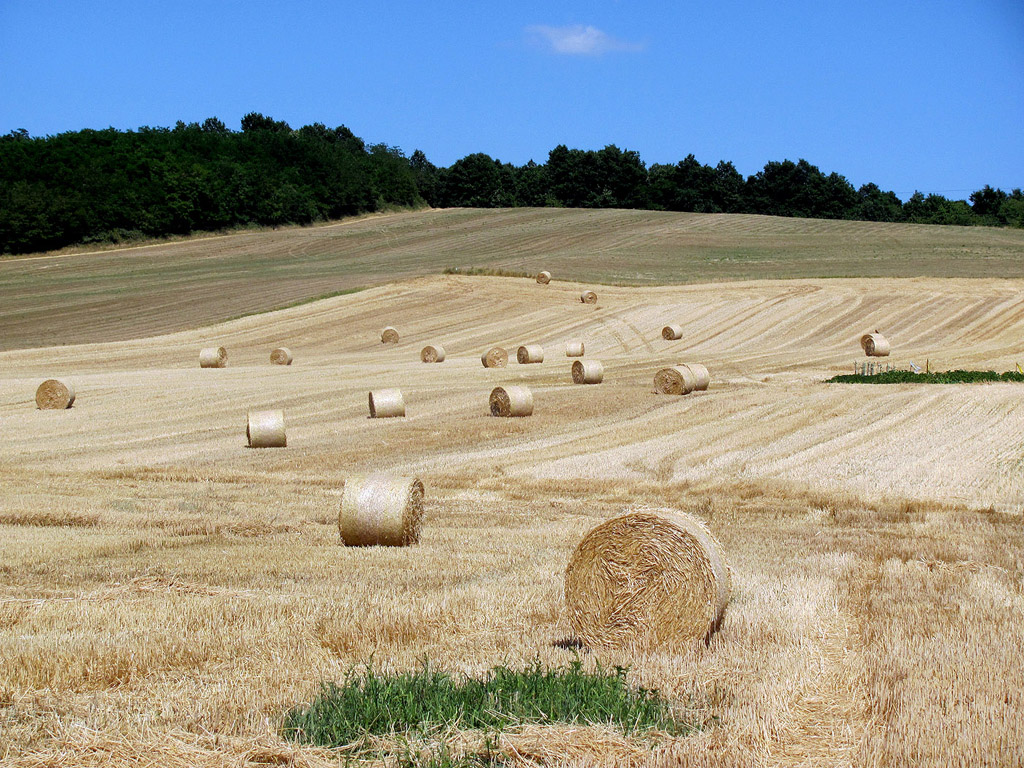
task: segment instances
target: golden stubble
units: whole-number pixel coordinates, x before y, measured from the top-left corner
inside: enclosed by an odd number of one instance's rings
[[[669,694],[700,731],[681,738],[624,739],[607,730],[529,726],[502,738],[507,754],[549,763],[739,765],[1004,765],[1019,762],[1022,616],[1021,450],[1024,420],[1016,386],[846,388],[819,382],[847,365],[865,327],[885,326],[907,360],[933,355],[948,335],[972,343],[942,347],[947,366],[1011,368],[1024,314],[1018,283],[925,281],[874,287],[847,281],[802,281],[668,289],[604,288],[597,310],[575,302],[578,287],[494,278],[435,277],[194,332],[117,344],[2,353],[0,408],[5,440],[0,465],[0,753],[6,763],[28,765],[189,765],[328,764],[338,756],[280,740],[281,714],[359,664],[407,671],[425,660],[456,673],[478,674],[499,663],[628,664],[632,681]],[[636,504],[676,507],[706,520],[733,568],[733,598],[719,634],[683,653],[595,654],[575,647],[563,610],[562,577],[572,549],[591,527]],[[380,468],[417,476],[427,485],[421,543],[407,548],[343,548],[336,523],[344,478]],[[607,371],[600,387],[573,387],[567,360],[485,370],[478,356],[492,345],[559,344],[581,335]],[[653,394],[653,372],[680,360],[705,362],[711,373],[710,390],[677,398]],[[245,412],[251,408],[283,408],[288,422],[288,448],[262,451],[245,448]],[[522,420],[489,417],[487,394],[504,384],[526,384],[535,394],[535,414]],[[33,390],[51,371],[74,378],[79,398],[68,412],[35,411]],[[407,403],[406,419],[367,419],[366,391],[400,385]],[[200,370],[194,353],[208,342],[230,349],[227,369]],[[382,346],[378,329],[395,318],[395,302],[406,308],[400,343]],[[438,366],[419,363],[418,350],[431,337],[443,340],[449,357]],[[687,313],[695,321],[682,341],[660,339],[665,320]],[[284,341],[297,355],[290,367],[268,365],[266,352]],[[480,746],[480,734],[448,734],[458,748]]]

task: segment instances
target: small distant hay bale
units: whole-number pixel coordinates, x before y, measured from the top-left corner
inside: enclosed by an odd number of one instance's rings
[[[388,326],[381,331],[381,339],[383,344],[395,344],[399,342],[399,333],[395,328]]]
[[[425,363],[442,363],[445,359],[445,349],[439,344],[425,346],[421,351],[421,361]]]
[[[580,299],[582,303],[587,304],[597,304],[597,295],[594,291],[588,290],[582,292]]]
[[[249,411],[248,414],[246,434],[249,447],[256,448],[287,447],[283,410],[267,410],[265,411]]]
[[[589,646],[632,649],[667,647],[681,648],[708,637],[720,626],[731,594],[731,575],[720,545],[701,521],[683,513],[665,509],[632,511],[602,523],[587,533],[575,549],[565,572],[564,592],[569,622],[576,636]]]
[[[545,270],[538,273],[536,277],[536,283],[544,285],[549,284],[551,280],[551,273]]]
[[[889,356],[891,348],[889,341],[881,334],[876,332],[863,335],[861,339],[861,345],[866,356]]]
[[[371,418],[402,417],[406,416],[404,398],[399,388],[389,388],[369,392],[368,398],[370,415]]]
[[[68,382],[56,379],[48,379],[40,384],[36,392],[35,399],[38,409],[49,409],[62,410],[71,408],[75,399],[75,391],[73,385]]]
[[[683,328],[679,325],[671,324],[663,327],[662,332],[662,338],[665,340],[678,340],[682,338],[683,332]]]
[[[351,476],[345,480],[338,522],[341,539],[345,546],[407,546],[419,542],[422,522],[424,487],[420,479],[381,473]]]
[[[522,345],[517,350],[517,360],[519,364],[543,363],[544,358],[544,348],[540,345]]]
[[[572,378],[574,384],[600,384],[603,380],[604,370],[603,365],[600,361],[592,360],[582,361],[578,360],[572,363]]]
[[[695,363],[688,363],[681,366],[688,368],[693,376],[694,380],[693,391],[707,391],[710,381],[710,375],[707,368],[704,365]]]
[[[489,400],[490,412],[492,416],[501,417],[523,417],[533,415],[533,397],[531,391],[526,386],[510,385],[503,387],[497,387],[492,390]]]
[[[200,364],[201,368],[222,368],[226,366],[227,358],[227,350],[223,347],[209,347],[201,349],[200,356]]]
[[[683,365],[678,365],[659,370],[655,375],[654,382],[656,390],[661,394],[684,395],[691,393],[696,385],[696,380],[690,368]]]
[[[585,353],[585,346],[583,340],[573,340],[566,342],[565,353],[567,357],[582,357]]]
[[[508,351],[501,347],[493,347],[485,351],[481,356],[481,362],[485,368],[503,368],[507,366],[508,360]]]
[[[293,356],[291,351],[287,348],[282,347],[273,350],[270,356],[271,363],[277,365],[291,365],[293,361]]]

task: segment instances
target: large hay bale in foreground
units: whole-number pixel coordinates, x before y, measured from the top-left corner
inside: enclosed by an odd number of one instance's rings
[[[421,351],[421,361],[425,363],[442,363],[445,359],[445,349],[439,344],[425,346]]]
[[[545,285],[549,284],[551,280],[551,273],[545,270],[538,273],[536,277],[536,283]]]
[[[876,332],[863,335],[861,339],[861,345],[866,356],[889,356],[891,347],[889,341],[881,334]]]
[[[585,353],[585,346],[583,340],[573,340],[566,342],[565,353],[567,357],[582,357]]]
[[[75,391],[73,385],[68,382],[56,379],[48,379],[40,384],[36,392],[35,399],[38,409],[49,409],[64,410],[72,407],[75,399]]]
[[[485,368],[503,368],[507,366],[508,360],[508,351],[501,347],[493,347],[481,354],[481,362]]]
[[[370,416],[374,418],[402,417],[406,416],[404,399],[400,389],[393,388],[370,391],[368,397]]]
[[[731,575],[718,543],[701,521],[675,510],[635,510],[604,522],[587,533],[573,552],[565,573],[564,593],[569,621],[574,632],[586,645],[610,648],[645,649],[668,646],[682,649],[695,641],[705,639],[720,626],[731,592]]]
[[[497,387],[492,390],[489,400],[490,412],[492,416],[501,417],[523,417],[533,415],[533,397],[531,391],[525,386],[510,385],[503,387]]]
[[[210,347],[201,349],[200,356],[200,364],[201,368],[222,368],[226,366],[227,358],[227,350],[223,347]]]
[[[249,411],[248,414],[246,434],[249,448],[287,447],[283,410],[268,410],[266,411]]]
[[[683,334],[683,328],[679,325],[671,324],[663,327],[662,332],[662,338],[666,340],[680,340]]]
[[[603,380],[604,369],[603,365],[600,361],[592,360],[583,361],[577,360],[572,365],[572,378],[574,384],[600,384]]]
[[[340,535],[343,543],[348,546],[405,546],[419,542],[422,521],[424,486],[419,479],[382,473],[350,476],[345,481],[338,521]]]
[[[381,339],[383,344],[393,344],[398,343],[400,337],[398,332],[395,328],[388,326],[381,331]]]
[[[542,363],[544,359],[544,348],[540,345],[522,345],[517,350],[517,360],[519,364],[523,364]]]
[[[695,377],[689,367],[681,365],[660,369],[654,376],[654,384],[657,392],[662,394],[681,395],[689,394],[694,390],[696,383]]]
[[[706,391],[710,382],[710,375],[708,370],[704,365],[695,363],[688,363],[681,366],[688,368],[693,376],[694,380],[693,391]]]
[[[293,361],[293,356],[291,351],[287,348],[282,347],[273,350],[270,357],[271,364],[282,365],[291,365]]]
[[[580,299],[582,303],[589,304],[597,304],[597,295],[594,291],[588,290],[582,292]]]

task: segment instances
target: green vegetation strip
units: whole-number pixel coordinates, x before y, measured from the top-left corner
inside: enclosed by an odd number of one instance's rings
[[[475,267],[467,267],[465,268],[448,266],[443,270],[443,274],[450,274],[474,276],[491,276],[514,277],[535,277],[535,275],[521,270],[512,270],[497,268]]]
[[[603,724],[617,726],[625,734],[656,730],[679,736],[699,727],[674,718],[669,702],[654,691],[627,685],[625,669],[584,671],[579,661],[562,668],[545,668],[538,662],[521,671],[499,666],[491,670],[483,679],[458,679],[425,666],[417,671],[392,676],[370,670],[354,671],[340,684],[327,683],[309,705],[294,709],[285,716],[284,735],[295,740],[330,747],[359,747],[368,743],[368,736],[415,737],[450,729],[497,731],[527,723]]]
[[[873,375],[838,375],[828,379],[825,383],[880,384],[919,383],[934,384],[1001,382],[1024,382],[1024,374],[1016,371],[1005,372],[956,370],[928,373],[918,373],[900,370],[893,370]]]

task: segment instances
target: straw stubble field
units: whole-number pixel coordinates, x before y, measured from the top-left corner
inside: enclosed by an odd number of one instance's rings
[[[1010,765],[1024,760],[1023,562],[1024,409],[1018,385],[854,387],[819,383],[857,358],[861,333],[879,326],[894,343],[893,361],[932,359],[933,366],[1011,368],[1023,350],[1024,283],[1003,280],[771,281],[657,288],[603,288],[596,307],[578,302],[581,284],[435,275],[199,330],[129,341],[0,353],[0,479],[0,754],[11,764],[329,765],[331,754],[280,740],[280,715],[358,663],[409,670],[428,658],[443,669],[473,674],[501,663],[566,663],[575,657],[560,590],[570,551],[589,528],[632,505],[670,506],[696,513],[718,537],[733,569],[733,599],[718,635],[684,654],[600,655],[605,663],[629,663],[633,682],[659,688],[704,728],[689,736],[637,742],[602,728],[530,727],[503,736],[509,755],[604,764],[784,765]],[[345,476],[382,468],[420,477],[427,487],[421,543],[402,549],[340,547],[336,520]],[[535,342],[555,351],[575,337],[606,367],[601,387],[573,387],[569,359],[554,353],[538,365],[483,368],[481,351]],[[653,372],[680,361],[705,363],[713,376],[710,390],[678,398],[653,394]],[[244,447],[246,410],[284,409],[289,447],[259,451]],[[527,384],[534,394],[535,414],[523,419],[491,419],[486,396],[500,384]],[[36,411],[34,388],[51,375],[73,380],[78,397],[69,411]],[[367,419],[367,391],[385,386],[402,388],[407,418]],[[229,349],[228,368],[200,370],[196,352],[214,344]],[[445,343],[446,362],[424,366],[418,350],[433,339]],[[267,352],[285,343],[296,356],[291,367],[270,366]],[[687,330],[678,342],[661,339],[663,325],[679,321]],[[390,322],[401,330],[397,345],[381,345],[379,330]]]

